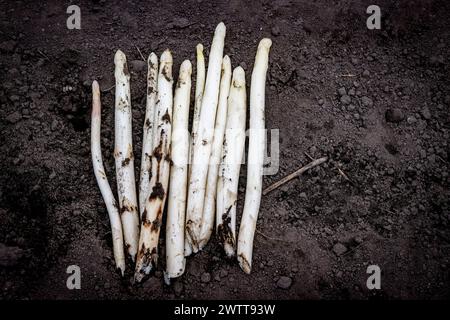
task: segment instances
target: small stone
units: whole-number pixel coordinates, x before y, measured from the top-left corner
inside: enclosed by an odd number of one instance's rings
[[[221,278],[223,278],[227,276],[228,275],[228,271],[224,269],[223,269],[221,270],[220,270],[219,274]]]
[[[364,76],[362,77],[369,77],[370,76],[370,72],[368,70],[364,70],[362,75]]]
[[[16,111],[10,114],[6,117],[6,120],[11,123],[14,124],[21,120],[22,116],[20,112],[18,111]]]
[[[280,28],[277,26],[273,26],[271,30],[272,35],[276,36],[280,35],[281,31],[280,33]]]
[[[428,107],[424,107],[421,111],[421,113],[422,117],[426,120],[430,120],[432,116],[431,117],[431,113]]]
[[[413,124],[417,121],[415,117],[413,116],[408,116],[407,119],[408,124]]]
[[[369,97],[365,96],[364,95],[361,99],[362,104],[367,107],[371,107],[373,104],[372,98],[371,100]]]
[[[8,246],[2,243],[0,243],[0,267],[11,267],[17,265],[17,264],[19,260],[23,255],[23,251],[22,249],[18,247]]]
[[[56,174],[55,170],[54,172],[53,170],[49,176],[50,181],[51,180],[55,178],[57,174]]]
[[[359,59],[357,58],[352,58],[351,61],[353,65],[355,65],[359,64]]]
[[[9,52],[13,52],[16,46],[16,42],[12,40],[7,40],[9,41],[5,41],[0,44],[0,51]]]
[[[277,282],[277,287],[283,289],[289,289],[292,284],[292,279],[290,277],[282,276]]]
[[[178,281],[174,283],[173,289],[176,296],[180,296],[182,294],[184,287],[183,283],[180,281]]]
[[[338,92],[340,96],[343,96],[347,94],[346,88],[344,87],[342,87],[338,89]]]
[[[323,99],[319,99],[318,102],[319,105],[323,105],[324,104],[324,100]]]
[[[386,121],[396,123],[398,123],[404,120],[405,117],[403,113],[400,109],[396,108],[392,108],[394,109],[390,109],[386,110],[385,117]]]
[[[147,66],[147,63],[145,61],[139,60],[134,60],[130,62],[130,64],[133,70],[139,72],[145,70]]]
[[[201,282],[205,283],[209,283],[211,280],[211,274],[206,272],[202,274],[201,277]]]
[[[58,128],[58,121],[55,119],[54,119],[51,124],[51,130],[54,131]]]
[[[345,253],[347,250],[346,246],[340,243],[336,243],[333,247],[333,252],[338,256],[339,256]]]
[[[343,95],[340,99],[341,103],[342,103],[346,105],[350,104],[351,102],[351,97],[347,95]]]
[[[181,29],[186,27],[189,26],[189,20],[186,18],[175,18],[173,22],[172,23],[173,27]]]

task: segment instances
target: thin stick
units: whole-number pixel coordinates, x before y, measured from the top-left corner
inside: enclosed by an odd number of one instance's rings
[[[277,182],[268,187],[263,191],[263,195],[266,195],[275,189],[276,189],[293,179],[299,176],[306,171],[327,161],[328,159],[327,157],[323,157],[315,160],[304,166]]]
[[[141,57],[143,61],[146,61],[140,49],[135,45],[135,46]]]

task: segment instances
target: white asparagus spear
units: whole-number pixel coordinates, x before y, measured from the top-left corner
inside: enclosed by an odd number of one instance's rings
[[[172,133],[171,154],[172,166],[170,174],[169,198],[167,214],[166,235],[166,277],[173,278],[181,276],[184,272],[185,267],[184,244],[185,218],[187,186],[187,176],[189,156],[189,134],[188,127],[192,66],[190,60],[185,60],[181,65],[177,84],[175,92],[173,108],[173,122]]]
[[[92,88],[92,93],[93,97],[92,104],[91,129],[91,148],[92,160],[95,176],[101,193],[106,205],[110,221],[112,234],[113,248],[114,257],[117,269],[119,269],[123,277],[125,268],[125,262],[122,226],[117,203],[112,192],[107,179],[103,163],[100,140],[101,118],[101,105],[99,85],[97,81],[93,81]]]
[[[127,65],[126,56],[122,51],[118,50],[115,55],[115,77],[116,81],[115,90],[115,148],[114,152],[118,190],[119,204],[126,250],[134,262],[136,256],[139,233],[139,218],[137,204],[134,167],[134,158],[132,142],[132,119],[130,89],[130,76]]]
[[[227,55],[223,57],[222,66],[222,75],[220,84],[219,97],[215,125],[214,134],[208,171],[205,196],[199,243],[199,249],[202,249],[208,242],[214,228],[216,197],[218,170],[221,155],[227,116],[227,101],[230,89],[231,73],[231,64],[230,59]]]
[[[191,138],[192,139],[191,143],[190,154],[189,153],[190,164],[192,164],[193,156],[193,150],[195,143],[195,137],[197,136],[198,128],[200,117],[201,105],[205,83],[205,72],[206,74],[205,65],[205,60],[203,52],[203,45],[199,43],[196,47],[197,66],[196,68],[197,72],[196,76],[195,99],[192,127]],[[189,174],[192,168],[189,164]]]
[[[152,190],[146,202],[146,205],[142,215],[141,228],[138,253],[135,272],[135,281],[140,282],[157,264],[159,235],[167,192],[170,169],[170,149],[173,94],[172,89],[173,85],[172,70],[173,60],[170,52],[167,48],[161,55],[158,76],[158,88],[155,121],[155,131],[153,144],[152,165],[152,174],[150,185]]]
[[[155,53],[152,52],[149,56],[147,62],[148,66],[147,81],[147,89],[146,110],[143,131],[142,153],[140,173],[139,194],[139,203],[140,215],[142,219],[142,214],[145,208],[145,203],[150,193],[151,165],[151,156],[153,148],[153,130],[155,118],[155,109],[157,94],[158,59]]]
[[[227,256],[232,258],[235,254],[236,246],[236,208],[240,167],[244,152],[245,141],[246,103],[246,94],[245,73],[241,66],[234,69],[231,87],[228,99],[228,112],[226,122],[226,127],[222,150],[222,157],[219,169],[219,174],[217,186],[216,232]]]
[[[203,207],[208,167],[215,122],[219,92],[219,87],[225,35],[226,31],[225,25],[221,22],[216,28],[212,42],[209,60],[204,92],[201,105],[198,133],[195,139],[195,145],[193,151],[193,160],[191,174],[189,180],[189,185],[185,236],[194,253],[198,251],[199,245],[200,228],[203,212]]]
[[[191,174],[193,158],[193,150],[195,143],[195,137],[197,136],[198,128],[200,117],[201,103],[202,101],[205,82],[205,60],[203,52],[203,45],[199,43],[196,47],[196,55],[197,59],[196,76],[195,101],[194,107],[192,128],[191,133],[191,143],[189,151],[189,171],[188,180]],[[192,252],[192,249],[186,236],[185,238],[185,256],[190,256]]]
[[[264,115],[265,103],[265,85],[268,62],[269,51],[272,43],[271,39],[265,38],[260,41],[257,51],[251,79],[250,98],[250,119],[249,142],[247,173],[247,181],[244,208],[239,231],[237,254],[240,266],[246,273],[250,273],[252,260],[253,241],[260,204],[262,188],[263,165],[265,145],[265,119]]]

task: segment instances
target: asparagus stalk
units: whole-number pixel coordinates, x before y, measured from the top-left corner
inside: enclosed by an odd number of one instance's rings
[[[186,226],[186,235],[189,244],[194,252],[198,252],[199,246],[200,228],[202,217],[208,167],[214,128],[218,99],[224,41],[226,30],[225,25],[221,22],[216,28],[212,43],[204,92],[201,105],[198,133],[195,139],[195,144],[193,150],[193,156],[192,171],[190,176],[188,196]]]
[[[158,88],[155,121],[156,124],[153,144],[152,165],[152,176],[150,182],[151,192],[146,202],[146,205],[142,215],[140,239],[134,279],[139,282],[157,265],[158,253],[158,243],[160,230],[165,202],[170,170],[170,152],[172,109],[173,97],[172,89],[173,85],[172,70],[173,60],[170,51],[166,50],[161,56],[158,77]]]
[[[197,69],[195,95],[195,100],[193,118],[192,128],[191,133],[191,145],[189,151],[189,171],[188,180],[191,174],[193,158],[193,151],[195,144],[195,139],[197,135],[200,116],[201,105],[205,83],[205,60],[203,52],[203,45],[199,43],[196,47],[197,61]],[[191,255],[192,249],[186,236],[185,239],[185,256]]]
[[[268,62],[269,51],[272,43],[270,39],[266,38],[260,41],[257,51],[251,79],[250,98],[250,124],[249,143],[246,192],[243,214],[241,220],[238,241],[237,253],[240,266],[246,273],[250,273],[252,260],[253,241],[260,204],[262,187],[263,162],[265,146],[265,122],[264,118],[265,100],[265,85]]]
[[[166,231],[166,277],[171,278],[178,277],[184,273],[185,266],[184,247],[184,233],[186,204],[187,184],[187,175],[189,156],[189,137],[188,126],[192,68],[190,60],[185,60],[180,67],[179,77],[175,92],[173,111],[173,121],[171,151],[172,168],[170,174],[169,202],[168,205]]]
[[[228,99],[228,112],[226,122],[226,128],[222,151],[222,157],[219,169],[217,187],[217,197],[216,228],[217,234],[227,256],[232,258],[235,254],[236,246],[236,210],[238,186],[240,167],[244,152],[245,142],[246,100],[246,94],[245,73],[242,67],[236,67],[233,72],[232,83]]]
[[[134,262],[137,250],[139,227],[139,220],[137,204],[134,167],[134,159],[132,143],[132,120],[130,90],[130,75],[128,69],[125,55],[122,51],[118,50],[115,55],[115,77],[116,81],[115,90],[115,148],[114,152],[118,190],[120,212],[124,234],[125,246],[129,255]]]
[[[205,65],[205,60],[203,52],[203,45],[199,43],[196,47],[197,65],[196,85],[195,90],[195,100],[193,118],[191,138],[192,139],[191,144],[190,152],[189,156],[190,162],[192,165],[193,155],[193,151],[195,144],[195,139],[197,135],[200,117],[201,104],[202,100],[205,83],[205,72],[206,74]],[[192,166],[190,165],[189,168],[189,173],[191,173]]]
[[[218,170],[221,155],[225,129],[227,118],[227,101],[230,90],[231,72],[231,64],[230,59],[227,55],[223,58],[222,65],[222,75],[220,85],[218,106],[217,110],[213,140],[208,172],[203,212],[199,245],[199,249],[202,249],[208,242],[214,228],[216,197]]]
[[[118,206],[110,187],[109,183],[107,179],[103,163],[101,149],[100,139],[101,117],[101,109],[100,92],[98,82],[94,81],[92,85],[92,93],[93,97],[92,104],[91,127],[91,147],[92,161],[96,180],[106,205],[110,221],[112,233],[113,250],[116,268],[120,270],[123,277],[125,268],[125,260],[123,242],[123,235]]]
[[[153,148],[153,129],[154,125],[155,109],[157,94],[158,59],[155,53],[152,52],[149,56],[147,62],[148,66],[147,83],[147,89],[146,110],[143,131],[143,136],[142,151],[141,164],[139,188],[139,206],[141,219],[145,207],[145,203],[150,193],[151,163],[151,156]]]

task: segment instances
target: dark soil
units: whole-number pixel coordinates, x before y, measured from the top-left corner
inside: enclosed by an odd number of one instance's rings
[[[381,30],[368,30],[366,9],[373,1],[252,1],[251,5],[241,1],[175,1],[151,2],[78,1],[81,11],[81,30],[66,29],[66,1],[2,1],[0,6],[0,297],[4,299],[125,299],[130,298],[159,299],[188,298],[203,299],[238,298],[261,299],[371,299],[450,298],[449,113],[450,103],[449,60],[450,6],[448,1],[378,1],[383,17]],[[209,50],[214,28],[220,20],[227,25],[226,49],[234,66],[241,65],[246,71],[248,85],[258,41],[267,35],[273,39],[266,95],[266,128],[280,130],[280,168],[276,175],[263,178],[266,187],[310,161],[306,153],[312,157],[328,156],[331,160],[263,197],[255,242],[252,274],[246,276],[235,261],[227,261],[215,239],[200,253],[188,259],[186,273],[169,287],[163,281],[164,259],[160,259],[160,269],[141,285],[132,285],[130,272],[122,279],[114,269],[108,216],[92,171],[89,146],[90,84],[97,78],[103,91],[102,140],[106,171],[115,192],[113,152],[113,55],[118,48],[126,52],[131,68],[133,119],[136,166],[140,163],[141,138],[145,104],[145,68],[137,60],[154,50],[159,56],[166,47],[172,49],[176,76],[182,59],[195,60],[195,45],[200,42]],[[366,268],[373,263],[382,269],[381,290],[368,290]],[[67,290],[68,265],[81,266],[81,290]],[[246,166],[242,167],[238,213],[242,211]],[[164,258],[164,238],[162,233],[160,249]]]

